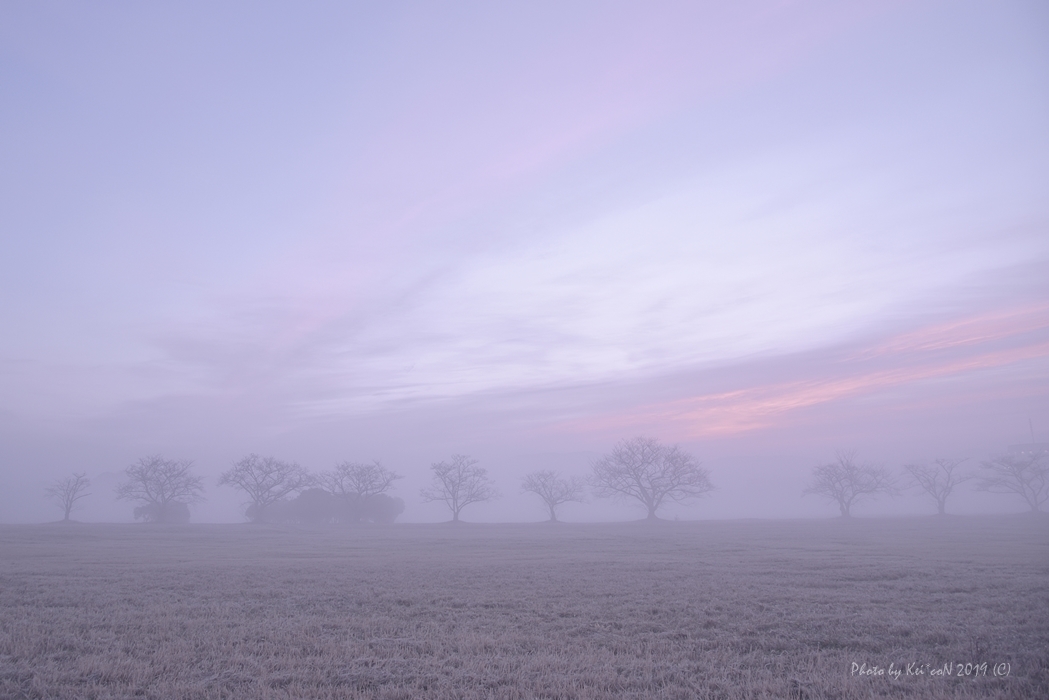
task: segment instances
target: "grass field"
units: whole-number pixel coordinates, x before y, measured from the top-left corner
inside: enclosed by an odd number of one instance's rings
[[[884,520],[423,526],[312,530],[243,525],[82,525],[0,526],[0,698],[795,698],[1049,698],[1049,521],[1030,517],[948,518]]]

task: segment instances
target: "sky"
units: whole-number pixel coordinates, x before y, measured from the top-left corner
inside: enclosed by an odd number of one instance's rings
[[[42,521],[54,515],[42,492],[51,478],[87,470],[98,493],[84,518],[130,520],[130,506],[111,502],[122,469],[146,453],[191,459],[210,485],[195,520],[238,521],[238,495],[214,486],[215,476],[249,451],[297,461],[313,471],[378,458],[401,474],[407,521],[441,520],[439,507],[417,502],[430,464],[459,452],[480,458],[505,497],[463,513],[478,520],[538,520],[543,511],[517,492],[521,473],[540,467],[581,475],[618,440],[644,434],[689,449],[710,469],[717,491],[675,517],[819,517],[836,509],[800,493],[811,468],[847,448],[889,468],[942,456],[968,457],[972,465],[1014,443],[1049,440],[1049,8],[1036,1],[769,2],[291,3],[10,2],[0,13],[0,522]],[[570,506],[576,519],[640,517],[629,506],[593,503]],[[915,497],[866,506],[869,514],[920,512],[929,505]],[[1010,510],[1010,501],[969,493],[970,509]]]

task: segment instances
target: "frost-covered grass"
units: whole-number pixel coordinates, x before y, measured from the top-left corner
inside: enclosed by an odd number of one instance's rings
[[[607,698],[1049,697],[1049,524],[1043,518],[947,518],[891,520],[421,526],[311,530],[242,525],[61,525],[0,527],[0,698]],[[952,663],[987,663],[987,677],[852,675],[853,663],[886,669]],[[994,666],[1009,663],[1009,677],[995,678]]]

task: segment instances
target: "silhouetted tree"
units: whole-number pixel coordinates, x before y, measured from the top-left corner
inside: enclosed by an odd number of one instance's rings
[[[351,516],[354,522],[369,522],[381,524],[392,524],[404,510],[405,506],[403,499],[383,494],[373,494],[364,497],[351,506]]]
[[[981,490],[997,493],[1011,493],[1022,497],[1032,512],[1039,512],[1042,506],[1049,498],[1049,468],[1046,451],[1015,454],[1005,454],[981,463],[986,474],[980,479],[979,486]]]
[[[396,516],[403,512],[404,504],[402,500],[385,495],[393,486],[393,482],[402,476],[386,468],[377,460],[369,463],[344,462],[336,466],[334,470],[321,475],[320,482],[326,490],[342,502],[338,510],[338,520],[346,522],[393,522]]]
[[[570,502],[580,502],[584,500],[583,482],[578,477],[563,478],[557,472],[550,470],[538,470],[527,474],[522,481],[522,491],[535,494],[541,498],[549,512],[551,522],[557,522],[556,510],[559,505]]]
[[[958,459],[949,459],[937,458],[931,465],[915,464],[904,465],[904,469],[909,475],[913,485],[917,486],[925,493],[934,498],[937,504],[939,515],[945,515],[945,504],[948,497],[958,485],[972,479],[971,475],[960,474],[956,468],[966,460]]]
[[[253,453],[234,463],[233,467],[220,475],[218,485],[228,485],[243,490],[251,500],[246,513],[250,520],[261,522],[266,521],[268,508],[272,504],[308,487],[312,482],[310,475],[298,464],[286,462],[270,457],[262,457]]]
[[[646,507],[648,520],[657,520],[657,511],[667,500],[684,501],[707,493],[713,490],[708,471],[690,454],[676,446],[667,446],[652,438],[638,437],[621,441],[614,446],[611,453],[593,462],[590,482],[595,494],[601,497],[617,497],[638,500]]]
[[[344,462],[336,466],[334,470],[321,475],[320,481],[330,493],[351,499],[360,499],[370,496],[385,493],[391,489],[394,481],[404,477],[384,467],[377,459],[371,463],[364,463]]]
[[[161,522],[171,524],[184,524],[190,521],[190,510],[188,505],[181,501],[171,501],[163,507],[156,503],[147,503],[134,509],[134,516],[136,520],[143,520],[147,522]]]
[[[895,483],[888,469],[870,464],[857,462],[855,453],[851,451],[838,451],[835,462],[814,467],[810,485],[802,493],[819,495],[837,503],[842,517],[846,518],[851,517],[851,507],[859,501],[876,495],[880,493],[892,495],[896,492]]]
[[[74,474],[55,481],[46,489],[46,493],[50,498],[54,499],[63,510],[64,514],[63,521],[70,521],[70,515],[78,500],[90,495],[86,490],[90,485],[90,480],[86,477],[86,473],[72,473]]]
[[[267,509],[267,522],[280,523],[295,523],[309,525],[322,525],[340,523],[357,523],[366,522],[386,524],[393,523],[398,515],[404,511],[404,503],[402,499],[391,497],[385,494],[372,494],[353,501],[330,493],[322,488],[308,488],[292,499],[284,499],[271,503]],[[253,506],[249,506],[249,515]]]
[[[341,504],[340,500],[321,488],[309,488],[300,493],[296,498],[289,501],[287,508],[288,519],[294,522],[317,525],[337,522],[339,508]]]
[[[486,469],[477,466],[477,461],[465,455],[454,454],[449,462],[440,462],[430,465],[433,473],[431,486],[421,490],[420,494],[425,501],[442,501],[451,509],[453,522],[458,522],[461,510],[471,504],[496,498],[498,494],[487,475]]]
[[[164,523],[188,521],[189,505],[203,500],[203,478],[190,474],[191,460],[168,460],[158,455],[139,458],[137,463],[128,467],[125,472],[127,480],[118,486],[116,491],[118,499],[140,501],[143,505],[135,509],[135,518]]]

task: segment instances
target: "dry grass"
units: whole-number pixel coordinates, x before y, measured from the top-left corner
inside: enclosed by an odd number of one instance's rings
[[[1049,524],[1032,518],[931,518],[902,520],[564,525],[414,526],[315,531],[243,526],[56,525],[0,527],[0,698],[688,698],[1049,697]],[[881,667],[966,662],[989,663],[986,678],[850,676],[853,661]],[[993,664],[1010,663],[1010,677],[994,678]]]

